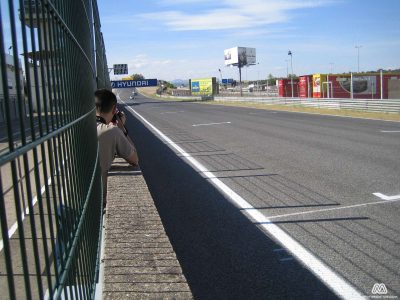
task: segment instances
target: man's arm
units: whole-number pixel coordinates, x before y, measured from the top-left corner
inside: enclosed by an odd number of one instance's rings
[[[122,131],[118,129],[116,132],[116,147],[117,153],[120,157],[124,158],[127,162],[134,165],[138,165],[139,160],[136,149],[133,143]]]
[[[128,158],[125,159],[131,164],[136,165],[138,165],[139,160],[136,149],[132,140],[129,136],[127,130],[125,126],[126,121],[126,117],[124,113],[123,112],[119,112],[119,114],[117,114],[117,126],[121,129],[129,143],[133,146],[134,150]]]
[[[128,158],[127,160],[130,164],[134,165],[138,165],[139,161],[139,160],[136,149],[134,149],[134,150]]]

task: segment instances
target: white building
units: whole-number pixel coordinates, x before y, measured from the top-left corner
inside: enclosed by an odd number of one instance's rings
[[[16,71],[16,68],[14,64],[14,56],[7,54],[5,54],[5,58],[7,77],[7,87],[3,87],[0,83],[0,122],[5,122],[5,101],[4,92],[3,88],[7,88],[8,89],[11,118],[15,119],[18,115],[17,104],[16,100],[17,96]],[[23,73],[20,59],[19,62],[20,85],[21,89],[20,93],[23,95]],[[1,84],[3,82],[1,71],[0,74]]]

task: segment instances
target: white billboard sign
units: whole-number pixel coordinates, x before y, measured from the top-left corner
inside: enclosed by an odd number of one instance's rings
[[[229,66],[231,65],[235,66],[239,66],[240,65],[241,67],[256,64],[256,49],[254,48],[242,47],[236,47],[224,50],[224,53],[225,65]]]

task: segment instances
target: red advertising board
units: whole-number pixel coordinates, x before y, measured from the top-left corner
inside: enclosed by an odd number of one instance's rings
[[[315,74],[313,82],[313,98],[351,98],[351,74],[336,74],[332,75],[322,74]],[[381,99],[381,78],[380,74],[372,73],[370,74],[353,74],[353,98],[358,99]],[[398,80],[400,80],[400,74],[383,74],[382,79],[383,84],[382,95],[384,99],[388,98],[389,94],[394,95],[393,97],[398,97],[395,92],[391,91],[391,87],[398,85]]]
[[[299,77],[299,97],[305,98],[309,98],[312,97],[312,75],[305,75]]]
[[[279,79],[278,82],[278,95],[281,97],[292,97],[292,93],[291,80],[289,79]],[[297,79],[293,79],[293,97],[298,97],[299,91],[299,80]]]

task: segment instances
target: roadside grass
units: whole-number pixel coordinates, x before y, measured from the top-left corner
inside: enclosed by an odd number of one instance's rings
[[[146,88],[137,88],[138,92],[143,95],[149,98],[154,99],[161,101],[167,101],[165,102],[172,101],[189,102],[196,101],[191,99],[186,99],[170,97],[161,97],[156,94],[157,88],[158,87],[148,87]],[[201,102],[203,101],[198,101]]]
[[[144,95],[145,96],[153,98],[157,97],[157,99],[159,98],[156,94],[157,88],[159,87],[147,87],[145,88],[137,88],[137,89],[139,93]]]
[[[325,115],[329,115],[350,117],[381,120],[392,121],[396,121],[400,122],[400,114],[391,113],[368,112],[346,109],[334,109],[320,108],[308,107],[300,105],[275,105],[244,101],[199,101],[195,101],[204,104],[215,105],[230,106],[251,108],[269,110],[273,110],[305,113]],[[169,97],[167,98],[159,97],[156,93],[158,87],[150,87],[146,88],[138,88],[137,91],[147,97],[161,101],[171,101],[190,102],[194,100]]]
[[[354,110],[344,109],[333,109],[319,108],[307,107],[300,105],[295,105],[291,106],[287,105],[274,105],[252,102],[245,102],[237,101],[233,102],[225,101],[201,101],[201,103],[213,105],[219,105],[252,108],[268,110],[274,110],[294,112],[298,112],[314,114],[330,115],[361,118],[370,119],[384,120],[389,121],[400,121],[400,114],[394,113],[389,113],[367,112]]]

